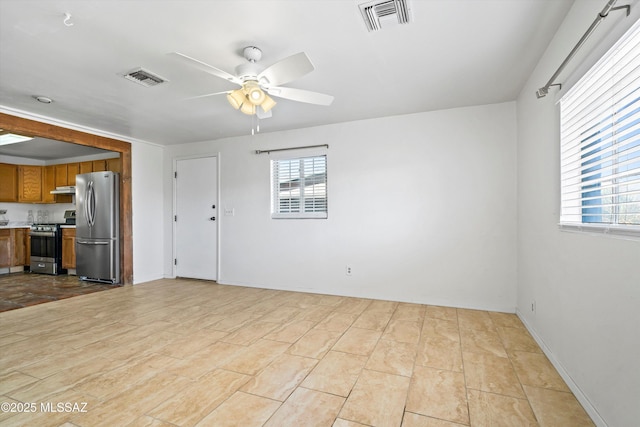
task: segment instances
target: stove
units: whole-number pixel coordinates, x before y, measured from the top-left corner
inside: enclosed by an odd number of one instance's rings
[[[30,271],[33,273],[56,275],[66,272],[62,269],[62,236],[60,224],[32,224],[29,234],[31,247],[30,256]]]

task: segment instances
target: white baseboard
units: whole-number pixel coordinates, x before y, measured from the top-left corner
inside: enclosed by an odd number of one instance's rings
[[[535,330],[525,319],[520,310],[516,308],[516,314],[524,324],[526,328],[533,337],[547,357],[563,379],[592,420],[598,427],[608,427],[608,425],[600,415],[595,407],[591,403],[587,397],[573,380],[570,375],[548,346]]]

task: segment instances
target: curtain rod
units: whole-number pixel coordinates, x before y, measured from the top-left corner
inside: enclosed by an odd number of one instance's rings
[[[284,151],[300,149],[314,148],[323,147],[329,148],[329,144],[320,144],[322,145],[301,146],[297,147],[283,148],[274,149],[262,150],[255,150],[255,154],[261,154],[265,153],[269,154],[271,152]]]
[[[537,98],[541,98],[547,95],[551,86],[563,86],[560,84],[554,84],[554,82],[569,62],[590,36],[595,30],[601,21],[607,17],[610,11],[615,10],[626,9],[626,15],[629,16],[631,7],[627,5],[617,7],[613,7],[617,0],[609,0],[603,10],[601,11],[588,29],[569,54],[549,80],[545,85],[537,90],[536,93]]]

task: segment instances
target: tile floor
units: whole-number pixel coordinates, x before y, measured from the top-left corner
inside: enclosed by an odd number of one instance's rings
[[[391,426],[414,427],[497,426],[589,426],[593,423],[516,316],[509,314],[385,301],[218,285],[212,282],[179,279],[157,281],[115,289],[0,313],[0,402],[0,426],[277,426],[323,426],[332,427]]]
[[[116,285],[80,281],[77,276],[69,275],[60,275],[54,276],[50,275],[36,274],[26,272],[0,275],[0,312],[67,298],[114,288]]]

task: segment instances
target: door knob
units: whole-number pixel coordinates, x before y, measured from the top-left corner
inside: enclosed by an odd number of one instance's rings
[[[215,221],[215,216],[211,217],[210,218],[211,221]]]

